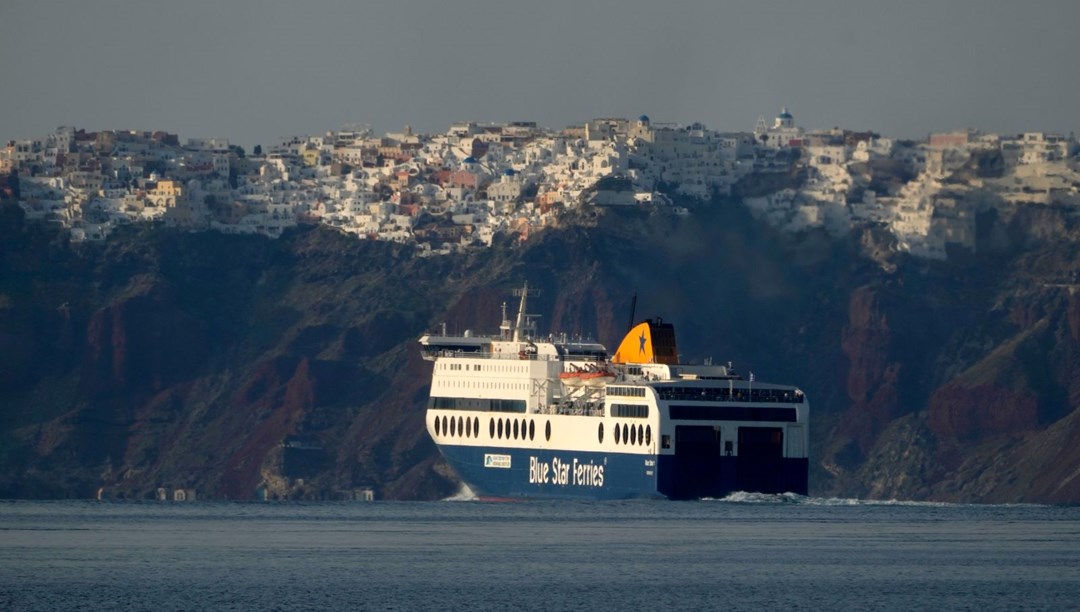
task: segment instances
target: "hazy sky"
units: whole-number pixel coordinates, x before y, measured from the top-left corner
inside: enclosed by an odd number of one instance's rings
[[[771,118],[786,104],[801,127],[869,129],[897,137],[924,137],[928,132],[969,127],[1004,133],[1078,130],[1080,106],[1080,1],[919,0],[861,1],[745,1],[588,2],[583,0],[371,2],[343,0],[337,2],[277,0],[92,1],[2,0],[0,7],[0,140],[43,135],[64,124],[90,129],[164,129],[188,137],[224,137],[245,146],[274,143],[282,136],[320,133],[350,124],[368,124],[379,133],[409,125],[422,132],[444,131],[451,121],[499,122],[530,119],[552,129],[600,116],[635,117],[645,112],[656,122],[701,123],[721,130],[751,130],[759,114]]]

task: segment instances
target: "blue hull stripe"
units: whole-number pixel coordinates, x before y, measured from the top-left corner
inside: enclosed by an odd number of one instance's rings
[[[732,457],[691,458],[674,455],[648,455],[577,451],[443,445],[440,450],[451,465],[477,495],[491,497],[618,499],[660,497],[687,499],[706,497],[722,497],[736,491],[807,494],[808,459],[756,459]]]
[[[495,497],[578,498],[593,499],[620,499],[658,496],[655,460],[653,456],[580,451],[444,445],[439,447],[446,459],[477,495]]]

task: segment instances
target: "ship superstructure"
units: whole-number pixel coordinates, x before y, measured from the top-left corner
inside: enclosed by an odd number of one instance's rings
[[[673,325],[650,318],[632,326],[612,356],[601,343],[553,335],[540,338],[536,333],[535,316],[527,314],[528,286],[521,290],[516,319],[509,320],[505,303],[499,333],[493,336],[435,334],[420,337],[424,358],[435,362],[426,420],[428,431],[451,466],[477,495],[487,497],[686,498],[721,497],[735,491],[808,493],[808,402],[799,388],[744,379],[728,365],[680,365]]]

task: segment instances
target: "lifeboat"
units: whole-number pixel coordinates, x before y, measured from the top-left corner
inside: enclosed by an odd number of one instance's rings
[[[569,366],[573,369],[562,372],[559,376],[562,383],[570,387],[579,387],[583,385],[584,381],[582,377],[584,373],[573,366]]]
[[[580,378],[585,386],[592,387],[600,387],[615,380],[616,376],[614,373],[603,369],[580,373]]]

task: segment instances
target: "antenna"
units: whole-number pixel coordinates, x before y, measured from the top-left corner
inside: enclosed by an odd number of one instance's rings
[[[507,304],[505,301],[501,303],[502,319],[500,326],[500,337],[504,340],[508,340],[510,337],[510,333],[512,328],[510,320],[508,319],[507,310]]]
[[[537,315],[530,315],[526,313],[526,307],[527,297],[540,295],[538,290],[529,291],[528,284],[526,281],[522,288],[513,290],[513,295],[521,297],[516,320],[513,331],[513,341],[521,341],[522,337],[522,331],[528,331],[533,328],[532,319]]]

